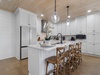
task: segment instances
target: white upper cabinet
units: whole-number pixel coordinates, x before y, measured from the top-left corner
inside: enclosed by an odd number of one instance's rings
[[[72,35],[76,35],[76,29],[75,20],[72,20],[70,23],[70,34]]]
[[[36,14],[30,12],[22,9],[20,8],[18,8],[15,12],[15,14],[18,16],[16,16],[18,21],[17,22],[19,23],[16,23],[20,25],[18,26],[30,26],[36,28],[36,22],[37,18]]]
[[[82,32],[82,25],[81,21],[82,23],[82,19],[83,18],[80,17],[76,18],[75,22],[76,24],[76,34],[81,34]]]
[[[53,30],[53,34],[56,35],[57,35],[57,27],[54,23],[53,25],[54,29]]]
[[[82,23],[81,21],[82,25],[82,34],[86,34],[87,32],[87,17],[85,16],[82,17]]]
[[[52,34],[50,35],[57,35],[57,25],[52,23],[51,22],[51,27],[52,27],[54,28],[50,30],[52,30]]]
[[[63,35],[67,35],[67,27],[66,23],[62,23],[61,26],[62,24],[62,33]]]
[[[94,32],[98,32],[97,33],[99,32],[100,34],[100,12],[98,12],[93,15],[95,16],[94,19],[95,17],[94,24],[95,22],[94,27]]]
[[[94,20],[94,15],[90,14],[92,15],[88,15],[87,18],[87,33],[92,33],[94,29],[93,30]]]
[[[62,25],[60,24],[55,25],[57,26],[57,34],[60,33],[62,33]]]
[[[30,19],[29,24],[29,25],[35,28],[36,28],[37,23],[37,19],[38,20],[36,16],[32,14],[32,15],[29,16],[29,21]]]
[[[67,35],[71,35],[70,29],[70,25],[67,25],[67,29],[66,27],[67,30],[66,31]]]
[[[62,33],[62,35],[67,35],[67,27],[66,23],[58,23],[60,24],[55,24],[53,25],[54,29],[53,31],[52,31],[54,35],[57,35],[58,33]]]
[[[39,18],[37,18],[36,22],[36,30],[37,28],[36,32],[37,30],[37,35],[41,35],[41,25],[42,27],[41,23],[41,19]],[[33,24],[34,25],[35,27],[35,24]]]
[[[29,18],[30,20],[29,16],[31,16],[27,13],[25,12],[21,12],[20,10],[19,16],[20,14],[19,20],[20,18],[20,23],[19,21],[20,26],[29,25]]]
[[[87,30],[87,21],[86,23],[87,19],[85,16],[81,16],[81,17],[76,18],[76,34],[86,34]]]

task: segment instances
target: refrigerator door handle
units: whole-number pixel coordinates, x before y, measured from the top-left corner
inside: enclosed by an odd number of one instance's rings
[[[29,46],[21,46],[21,48],[25,48]]]

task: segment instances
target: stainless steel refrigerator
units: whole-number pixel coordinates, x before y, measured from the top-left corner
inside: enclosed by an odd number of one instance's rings
[[[28,27],[26,27],[20,26],[20,60],[28,58],[28,45],[31,45],[36,44],[37,39],[36,32],[36,28]]]

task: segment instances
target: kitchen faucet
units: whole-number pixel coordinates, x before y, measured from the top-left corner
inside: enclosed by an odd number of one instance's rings
[[[57,35],[57,39],[60,34],[61,36],[61,42],[59,43],[63,44],[62,40],[63,42],[62,37],[62,35],[63,34],[59,33]]]

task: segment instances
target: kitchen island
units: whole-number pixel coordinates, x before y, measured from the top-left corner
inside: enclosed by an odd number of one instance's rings
[[[29,46],[28,51],[28,65],[29,75],[46,75],[46,63],[45,59],[51,56],[57,55],[56,54],[56,48],[58,47],[62,47],[66,45],[67,50],[69,45],[70,44],[74,44],[77,42],[73,41],[75,42],[70,41],[68,42],[67,42],[63,44],[56,44],[55,46],[51,47],[42,47],[38,44],[32,45]],[[49,70],[53,69],[53,64],[52,66],[50,63],[48,71]]]

